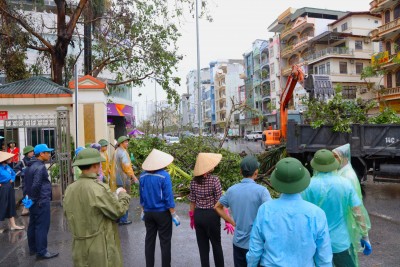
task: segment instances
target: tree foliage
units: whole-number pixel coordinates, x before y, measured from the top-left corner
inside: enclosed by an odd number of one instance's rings
[[[36,66],[31,69],[39,73],[47,68],[51,70],[52,79],[57,83],[68,82],[67,78],[70,78],[71,66],[66,66],[75,62],[77,60],[67,60],[68,55],[76,55],[82,52],[82,38],[92,38],[82,36],[82,23],[88,23],[93,24],[93,69],[89,72],[96,77],[103,72],[115,75],[115,84],[130,83],[136,86],[143,85],[143,80],[150,77],[155,78],[167,93],[168,99],[178,101],[178,96],[174,88],[181,81],[173,75],[182,56],[177,53],[176,43],[180,35],[178,26],[183,15],[183,10],[188,7],[192,12],[195,0],[178,0],[174,1],[152,0],[120,0],[116,1],[94,0],[78,0],[74,1],[60,0],[54,0],[55,6],[51,7],[44,6],[43,1],[33,1],[29,7],[34,6],[45,12],[24,12],[24,5],[12,1],[0,0],[0,16],[12,22],[16,25],[15,33],[23,33],[24,38],[15,38],[1,26],[0,31],[2,38],[7,37],[10,42],[10,47],[20,47],[20,51],[31,49],[42,53],[50,60],[46,61],[39,60],[38,64],[50,64],[46,66]],[[84,20],[83,13],[87,5],[93,8],[92,21]],[[201,1],[202,13],[207,16],[207,1]]]

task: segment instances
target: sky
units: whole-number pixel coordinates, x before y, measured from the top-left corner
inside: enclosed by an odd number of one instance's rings
[[[254,0],[209,0],[210,4],[209,8],[213,21],[209,22],[204,19],[199,19],[200,61],[200,68],[208,67],[209,62],[221,59],[243,59],[243,54],[250,51],[253,41],[257,39],[263,39],[267,40],[274,35],[266,30],[279,15],[289,7],[295,8],[310,7],[346,11],[368,11],[371,0]],[[181,27],[182,36],[178,42],[178,52],[185,56],[179,64],[177,73],[174,75],[181,78],[181,86],[176,88],[179,94],[186,93],[186,76],[189,71],[197,68],[196,28],[195,19],[189,14],[185,14],[186,21]],[[148,101],[154,100],[155,96],[154,83],[149,80],[144,87],[134,89],[133,96],[133,102],[138,105],[136,117],[140,120],[146,117],[145,106],[146,96]],[[166,99],[166,94],[160,87],[156,88],[158,101]],[[137,97],[140,92],[142,97]]]

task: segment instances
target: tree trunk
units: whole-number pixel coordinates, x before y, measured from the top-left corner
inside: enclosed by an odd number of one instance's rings
[[[56,83],[62,85],[63,83],[63,71],[65,64],[65,58],[67,53],[67,49],[63,49],[61,46],[57,49],[55,49],[55,51],[51,53],[51,62],[52,80]]]

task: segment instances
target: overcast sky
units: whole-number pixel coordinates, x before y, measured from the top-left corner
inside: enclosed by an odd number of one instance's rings
[[[204,19],[199,19],[200,35],[200,64],[201,68],[208,67],[209,62],[220,59],[242,59],[243,53],[250,51],[252,42],[257,39],[267,39],[274,34],[267,32],[268,26],[284,11],[290,7],[297,8],[310,7],[346,11],[368,11],[370,0],[210,0],[210,11],[213,18],[213,22],[208,22]],[[195,19],[188,14],[185,23],[181,28],[182,36],[178,43],[179,52],[185,56],[180,63],[178,71],[176,75],[181,78],[181,86],[175,89],[180,93],[186,92],[186,76],[189,71],[197,68],[196,45],[196,28]],[[133,96],[133,101],[142,103],[139,108],[139,113],[144,111],[144,103],[146,99],[149,101],[154,99],[154,85],[150,80],[145,87],[134,89]],[[166,99],[166,95],[162,89],[158,86],[157,95],[157,100]],[[143,93],[141,97],[137,97],[139,93]],[[139,118],[145,114],[139,114]]]

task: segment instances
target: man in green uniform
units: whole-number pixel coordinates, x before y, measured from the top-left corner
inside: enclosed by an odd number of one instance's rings
[[[66,189],[63,208],[73,237],[73,243],[72,254],[74,266],[94,266],[98,267],[113,266],[123,266],[119,235],[116,220],[125,214],[129,207],[130,197],[123,188],[118,188],[115,193],[112,193],[108,185],[97,180],[97,175],[100,169],[100,163],[104,161],[98,150],[92,148],[88,148],[81,151],[77,156],[72,166],[78,166],[83,171],[78,180],[73,183]]]

